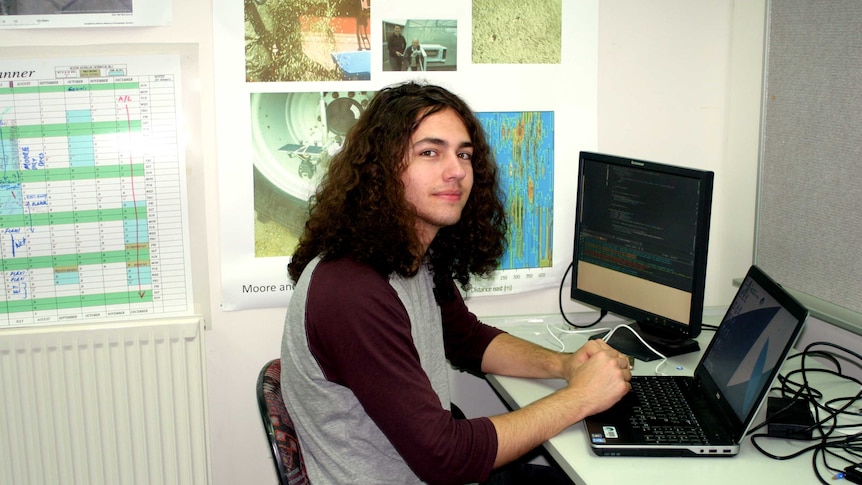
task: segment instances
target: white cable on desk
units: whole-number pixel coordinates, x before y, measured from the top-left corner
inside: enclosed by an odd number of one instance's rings
[[[657,375],[666,375],[659,371],[660,367],[667,362],[668,358],[649,344],[633,329],[627,324],[619,324],[604,336],[603,339],[607,342],[614,333],[620,328],[625,328],[637,337],[640,342],[661,359],[654,369],[654,373]]]
[[[552,330],[551,324],[546,322],[546,328],[549,334],[557,343],[560,347],[559,352],[563,352],[566,350],[566,346],[564,342],[555,334],[553,330],[557,330],[559,333],[568,334],[581,334],[596,333],[601,332],[607,330],[603,328],[596,328],[576,330],[572,330],[564,328],[556,327]]]
[[[661,360],[656,366],[654,371],[656,375],[666,375],[659,371],[660,367],[667,362],[668,358],[649,344],[635,331],[627,324],[619,324],[609,331],[606,335],[602,337],[603,341],[607,342],[614,333],[620,328],[625,328],[634,334],[638,339],[642,343],[651,351],[658,356]],[[547,322],[546,327],[549,334],[557,343],[560,347],[559,352],[564,352],[566,348],[565,343],[552,331],[556,329],[559,333],[570,334],[580,334],[601,332],[607,330],[603,328],[572,330],[556,327],[552,330],[551,324]]]

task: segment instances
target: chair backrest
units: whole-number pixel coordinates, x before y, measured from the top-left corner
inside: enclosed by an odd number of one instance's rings
[[[257,383],[257,397],[264,428],[271,446],[271,450],[279,479],[280,485],[308,485],[309,482],[297,435],[292,421],[286,409],[281,391],[280,375],[281,371],[281,364],[279,359],[274,359],[265,364],[260,372]]]

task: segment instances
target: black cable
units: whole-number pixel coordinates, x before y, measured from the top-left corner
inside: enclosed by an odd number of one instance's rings
[[[795,439],[800,443],[812,443],[784,456],[769,453],[761,444],[762,440],[771,437],[763,433],[751,434],[768,423],[768,419],[749,431],[752,445],[765,456],[778,460],[789,460],[812,451],[812,469],[819,482],[824,484],[833,483],[835,478],[840,478],[848,467],[862,462],[862,433],[838,434],[843,429],[857,429],[861,423],[839,424],[840,416],[852,416],[858,421],[862,413],[854,407],[862,400],[862,390],[851,396],[838,397],[822,402],[825,395],[810,384],[809,377],[815,374],[825,374],[850,382],[862,389],[862,381],[844,373],[841,362],[850,363],[862,369],[862,356],[842,346],[828,342],[815,342],[807,346],[802,352],[789,356],[787,360],[798,358],[801,360],[799,369],[795,369],[778,376],[778,386],[772,389],[793,401],[804,400],[813,411],[814,423],[810,428],[813,432],[812,438]],[[811,358],[821,359],[826,367],[812,368],[806,365],[806,360]],[[825,350],[820,347],[832,348]]]
[[[597,320],[587,325],[578,325],[570,321],[567,317],[563,309],[563,289],[568,275],[573,266],[574,263],[570,263],[567,268],[561,280],[559,288],[558,300],[559,310],[562,317],[566,323],[574,328],[583,329],[591,327],[597,324],[607,315],[608,311],[604,309],[600,309],[600,314]]]

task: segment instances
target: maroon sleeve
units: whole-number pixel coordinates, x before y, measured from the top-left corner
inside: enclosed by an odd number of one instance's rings
[[[456,421],[448,410],[450,403],[441,403],[421,365],[412,339],[410,324],[406,311],[395,292],[386,279],[368,267],[344,260],[319,263],[311,281],[306,312],[306,322],[310,349],[328,380],[351,389],[367,413],[389,439],[405,461],[421,480],[431,483],[463,483],[484,481],[491,472],[497,451],[497,433],[488,417]]]
[[[460,294],[452,282],[452,299],[441,304],[445,345],[447,358],[453,366],[463,368],[472,372],[481,373],[481,364],[484,353],[491,341],[504,331],[480,322],[475,315],[468,310]]]

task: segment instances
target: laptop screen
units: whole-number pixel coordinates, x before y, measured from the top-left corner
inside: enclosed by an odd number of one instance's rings
[[[767,279],[761,284],[756,280],[766,277],[755,269],[756,275],[749,274],[744,280],[702,361],[703,366],[741,423],[746,423],[761,402],[790,347],[800,331],[800,313],[795,302],[790,301],[790,310],[775,298],[764,286],[776,286]],[[784,299],[784,292],[778,292],[780,298]]]

